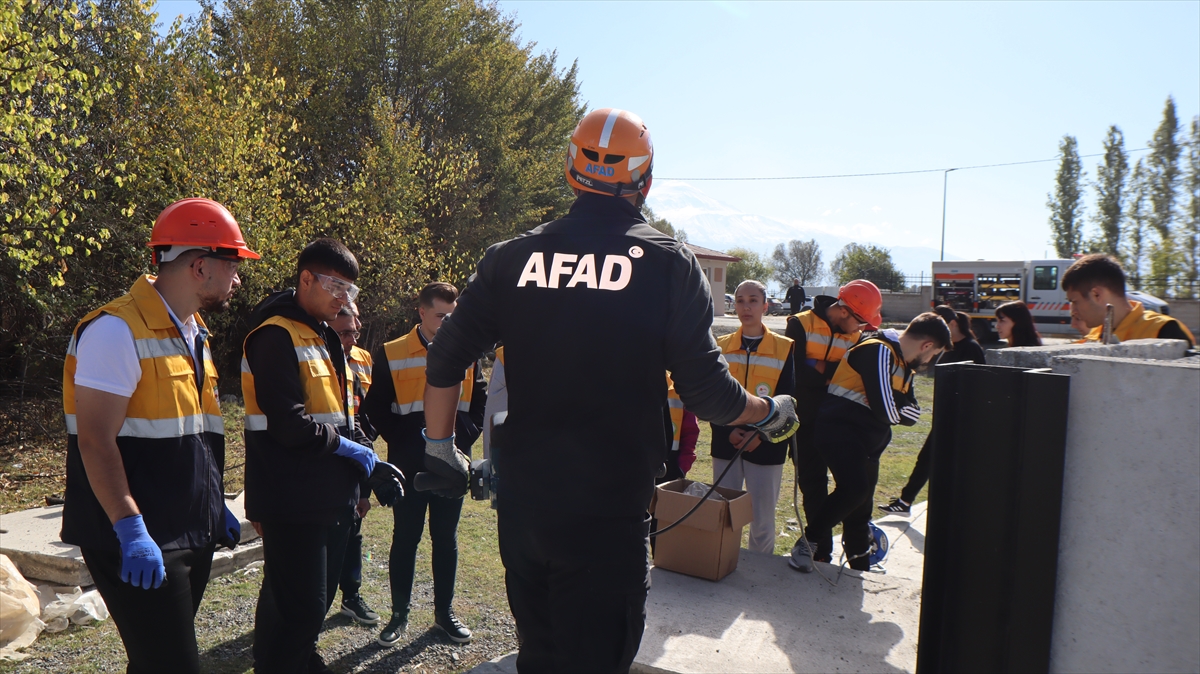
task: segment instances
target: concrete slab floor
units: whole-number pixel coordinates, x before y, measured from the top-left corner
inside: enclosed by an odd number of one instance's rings
[[[63,505],[55,505],[0,515],[0,554],[7,554],[25,577],[67,586],[88,586],[93,584],[78,547],[64,543],[59,539]],[[236,551],[220,550],[214,554],[214,576],[261,559],[261,550],[256,546],[247,545],[259,537],[244,515],[244,493],[237,498],[225,502],[231,511],[241,521],[242,543]]]
[[[652,588],[647,604],[647,622],[640,650],[630,671],[646,674],[724,672],[915,672],[923,564],[925,504],[917,504],[910,519],[891,515],[875,521],[887,532],[892,545],[886,562],[887,574],[846,571],[839,581],[837,566],[820,564],[821,570],[836,588],[816,573],[802,575],[787,566],[787,558],[741,550],[737,571],[716,583],[657,569],[652,570]],[[516,672],[516,654],[509,654],[471,670],[478,674],[508,674]]]

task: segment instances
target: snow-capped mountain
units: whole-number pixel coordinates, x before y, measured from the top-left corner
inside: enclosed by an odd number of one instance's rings
[[[828,265],[845,245],[856,240],[802,225],[794,224],[768,217],[743,212],[706,194],[700,189],[684,182],[672,181],[655,182],[648,201],[655,214],[668,220],[675,227],[686,231],[689,242],[712,249],[725,250],[737,246],[751,249],[768,256],[777,244],[796,239],[806,240],[815,239],[821,248],[823,262]],[[930,274],[931,262],[938,259],[939,251],[928,247],[882,246],[889,249],[896,266],[907,275]],[[962,259],[955,256],[947,255],[947,259]],[[858,243],[873,243],[859,239]]]

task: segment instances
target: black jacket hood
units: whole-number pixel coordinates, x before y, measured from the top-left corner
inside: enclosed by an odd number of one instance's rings
[[[279,316],[308,325],[324,338],[334,363],[344,362],[345,356],[340,340],[331,327],[307,313],[296,301],[295,289],[289,288],[273,293],[259,303],[252,311],[249,321],[249,330],[253,331],[269,318]]]

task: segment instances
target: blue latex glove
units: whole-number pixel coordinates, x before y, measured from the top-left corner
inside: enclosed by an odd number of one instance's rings
[[[118,520],[113,526],[119,540],[121,552],[121,559],[120,580],[144,589],[159,588],[165,579],[165,569],[161,549],[148,534],[141,513]]]
[[[364,476],[370,476],[374,470],[377,458],[373,450],[365,446],[343,437],[339,437],[339,446],[334,453],[339,456],[350,458],[358,464],[364,472]]]
[[[241,531],[239,519],[225,505],[224,510],[224,525],[217,543],[233,550],[240,542]]]

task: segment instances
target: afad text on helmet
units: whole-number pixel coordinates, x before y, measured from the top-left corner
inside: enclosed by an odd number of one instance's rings
[[[602,290],[619,291],[627,287],[632,276],[633,264],[630,258],[623,255],[605,255],[601,266],[597,267],[596,254],[579,255],[566,253],[553,253],[548,272],[544,252],[533,252],[528,259],[516,285],[520,288],[532,283],[539,288],[569,288],[582,287]]]
[[[594,174],[600,176],[610,177],[614,176],[615,172],[614,167],[610,166],[605,166],[588,163],[585,168],[585,173]]]

